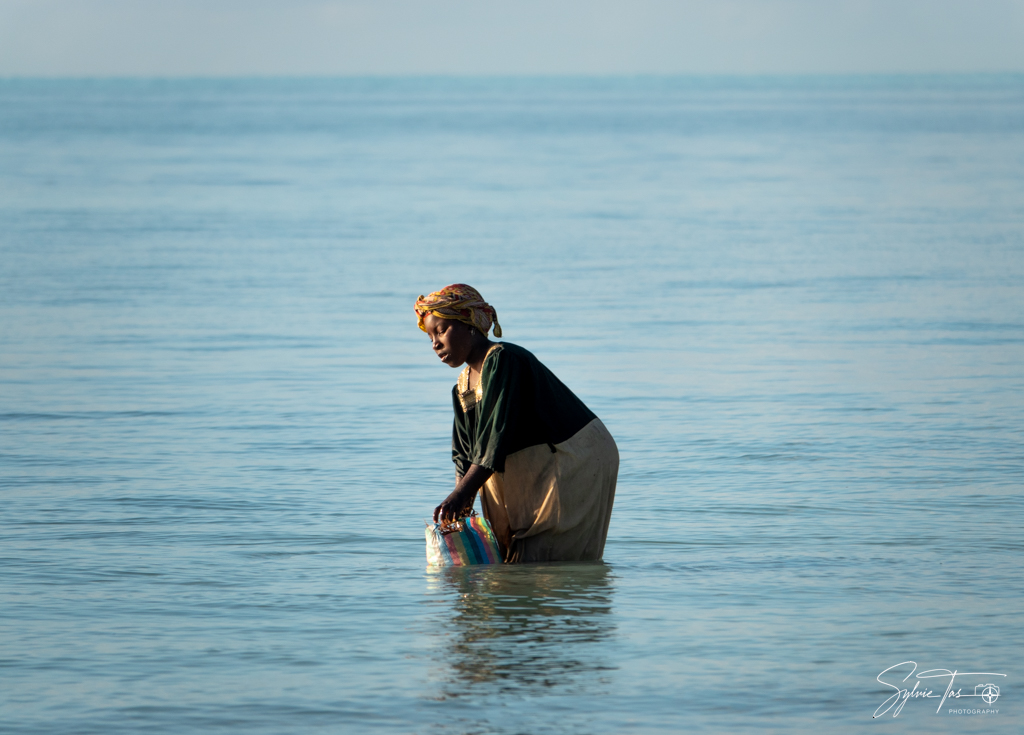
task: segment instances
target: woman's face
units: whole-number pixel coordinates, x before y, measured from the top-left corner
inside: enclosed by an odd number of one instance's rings
[[[468,325],[453,319],[445,319],[437,317],[432,314],[427,314],[423,320],[427,335],[431,338],[433,350],[443,362],[453,368],[463,365],[467,360],[472,349],[474,340]]]

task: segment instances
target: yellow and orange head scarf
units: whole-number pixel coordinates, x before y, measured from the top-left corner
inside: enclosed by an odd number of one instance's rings
[[[441,318],[458,320],[480,330],[486,336],[493,322],[495,337],[502,337],[502,331],[493,307],[485,301],[477,290],[466,284],[452,284],[426,296],[420,295],[415,306],[419,328],[426,332],[423,320],[428,313]]]

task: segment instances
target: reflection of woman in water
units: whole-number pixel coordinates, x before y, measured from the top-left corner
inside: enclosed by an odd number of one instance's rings
[[[603,564],[568,564],[489,567],[451,567],[438,570],[429,583],[451,600],[451,608],[444,606],[436,616],[440,653],[448,663],[448,680],[444,688],[444,697],[478,696],[493,690],[526,694],[538,690],[578,691],[592,697],[598,693],[609,668],[609,651],[604,644],[615,635],[615,618],[612,614],[614,586],[609,568]]]
[[[482,508],[495,533],[507,562],[598,560],[602,556],[612,508],[618,468],[617,446],[602,422],[530,352],[513,344],[492,342],[487,335],[493,323],[496,338],[502,335],[494,309],[470,286],[455,283],[418,300],[415,308],[421,329],[429,335],[437,357],[453,368],[466,364],[453,391],[454,418],[453,451],[457,480],[454,491],[434,510],[434,520],[453,520],[470,508],[480,489]]]

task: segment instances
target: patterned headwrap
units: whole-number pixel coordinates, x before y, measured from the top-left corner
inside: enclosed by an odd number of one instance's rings
[[[426,331],[423,320],[428,313],[441,318],[458,320],[480,330],[486,336],[493,322],[495,337],[502,337],[502,332],[494,308],[484,300],[477,290],[466,284],[452,284],[426,296],[420,295],[415,306],[415,311],[418,317],[418,325],[421,330]]]

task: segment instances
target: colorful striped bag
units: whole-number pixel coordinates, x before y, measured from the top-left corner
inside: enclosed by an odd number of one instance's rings
[[[484,564],[503,563],[496,539],[488,521],[474,514],[450,524],[440,524],[425,520],[426,551],[428,564],[432,566],[462,566]]]

